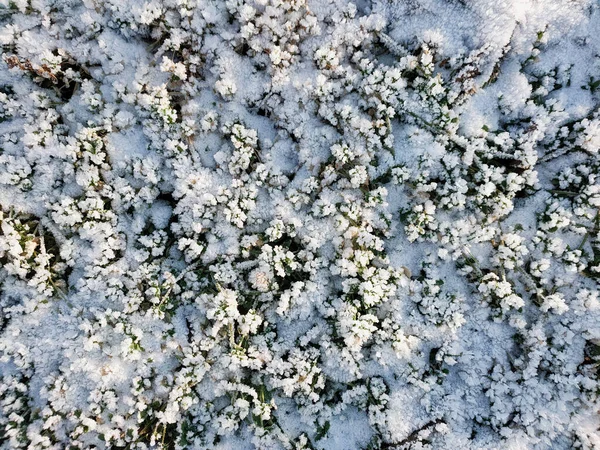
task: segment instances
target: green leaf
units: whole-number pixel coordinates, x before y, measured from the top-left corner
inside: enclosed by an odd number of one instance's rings
[[[328,421],[327,420],[323,426],[317,426],[317,432],[315,436],[315,440],[317,441],[321,439],[326,435],[330,428],[330,422]]]

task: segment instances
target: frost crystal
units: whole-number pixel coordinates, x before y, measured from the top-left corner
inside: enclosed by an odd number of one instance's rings
[[[1,449],[566,449],[600,449],[600,111],[600,7],[597,1],[515,0],[388,0],[351,2],[344,0],[1,0],[0,5],[0,436]]]

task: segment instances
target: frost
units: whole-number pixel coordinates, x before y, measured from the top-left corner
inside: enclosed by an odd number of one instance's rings
[[[595,1],[392,0],[351,2],[344,0],[105,0],[0,0],[0,441],[5,449],[498,449],[594,449],[600,447],[600,304],[598,282],[600,275],[600,8]]]

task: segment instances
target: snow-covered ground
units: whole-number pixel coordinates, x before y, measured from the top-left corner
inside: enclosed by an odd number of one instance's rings
[[[181,0],[0,0],[0,448],[5,449],[599,449],[600,423],[600,4],[595,0]]]

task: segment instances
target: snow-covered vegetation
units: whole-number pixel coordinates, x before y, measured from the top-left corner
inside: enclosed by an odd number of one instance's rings
[[[600,4],[593,0],[301,0],[0,0],[0,447],[6,449],[600,449],[600,153]]]

